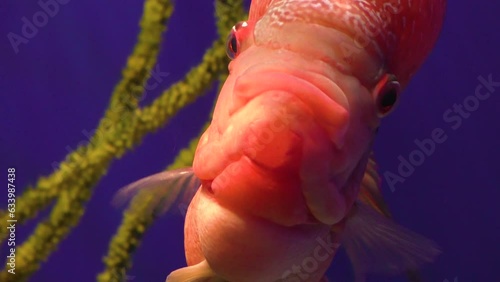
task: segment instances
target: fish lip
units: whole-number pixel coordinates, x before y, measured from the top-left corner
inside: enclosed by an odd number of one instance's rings
[[[254,80],[250,79],[246,82],[245,78],[256,76],[261,76],[282,75],[284,79],[288,78],[297,81],[305,86],[312,88],[314,92],[321,93],[319,98],[304,98],[299,95],[297,97],[314,113],[318,114],[319,121],[324,129],[328,132],[330,139],[338,150],[343,149],[345,136],[349,125],[349,112],[350,106],[344,91],[337,83],[324,74],[313,71],[304,71],[297,67],[291,67],[283,66],[281,60],[272,60],[262,64],[256,64],[249,67],[245,70],[236,78],[232,89],[233,93],[245,93],[246,87],[246,83],[253,83]],[[320,114],[325,111],[316,110],[307,99],[315,100],[319,101],[326,98],[334,114]],[[267,92],[272,91],[279,91],[290,92],[283,89],[283,84],[278,83],[261,91],[247,95],[240,95],[236,94],[236,96],[250,96],[246,103]],[[243,108],[242,103],[233,103],[229,110],[229,116],[233,115]],[[321,80],[321,87],[317,85],[318,81],[310,81],[311,77],[310,74],[317,77],[313,78]],[[241,87],[244,90],[237,89]]]
[[[321,91],[328,97],[339,104],[348,111],[350,106],[344,90],[340,87],[338,82],[334,79],[337,73],[350,76],[339,64],[331,64],[333,63],[320,58],[307,58],[295,51],[283,48],[279,51],[286,56],[290,55],[298,59],[296,63],[292,63],[290,59],[282,58],[273,58],[270,60],[258,61],[247,67],[240,73],[236,74],[238,78],[247,75],[260,72],[264,73],[269,72],[276,72],[289,74],[303,79],[312,84]],[[247,56],[256,55],[247,53],[241,54],[243,55],[237,60],[248,60]],[[322,88],[307,79],[312,79],[310,78],[320,80]],[[306,63],[311,64],[311,68],[305,69],[301,65],[297,65],[301,63]],[[259,49],[269,50],[269,47],[263,47]],[[342,95],[334,95],[339,93]],[[235,61],[231,63],[238,63]]]

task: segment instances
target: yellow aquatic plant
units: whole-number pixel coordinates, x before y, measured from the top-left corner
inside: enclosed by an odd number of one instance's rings
[[[163,33],[174,8],[170,0],[146,0],[140,24],[141,30],[136,44],[122,72],[122,78],[113,91],[108,108],[89,142],[80,146],[66,157],[52,174],[40,177],[35,186],[27,187],[16,201],[16,214],[17,224],[22,224],[53,204],[51,214],[40,221],[31,235],[16,251],[16,275],[10,275],[5,267],[0,274],[0,281],[25,281],[33,274],[78,223],[85,211],[85,205],[90,199],[94,188],[107,171],[112,162],[139,144],[146,134],[151,133],[163,126],[180,110],[205,93],[217,79],[222,81],[227,75],[227,60],[225,52],[225,39],[228,31],[233,24],[245,17],[242,0],[216,0],[216,14],[219,37],[206,52],[200,64],[189,71],[183,79],[172,85],[148,106],[139,107],[145,84],[157,60]],[[147,194],[138,194],[124,214],[123,222],[111,242],[108,253],[104,260],[105,268],[98,276],[98,281],[123,281],[126,271],[130,267],[131,255],[138,245],[143,234],[154,219],[148,207],[153,197]],[[194,138],[186,148],[181,150],[174,162],[167,169],[171,169],[191,165],[198,138]],[[9,234],[7,228],[0,228],[0,241],[4,242]],[[0,222],[7,222],[9,214],[7,210],[0,210]]]

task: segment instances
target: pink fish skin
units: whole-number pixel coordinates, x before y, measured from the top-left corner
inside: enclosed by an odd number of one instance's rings
[[[396,104],[402,90],[430,52],[436,41],[443,22],[446,0],[253,0],[248,21],[234,26],[228,41],[229,54],[234,58],[229,66],[230,73],[219,95],[211,124],[202,136],[195,154],[193,170],[201,185],[188,208],[185,226],[185,250],[188,267],[172,272],[166,281],[204,281],[208,279],[239,282],[292,281],[324,281],[324,274],[335,256],[336,249],[322,253],[314,268],[298,274],[293,268],[311,258],[317,258],[319,242],[344,245],[355,267],[357,281],[363,281],[364,272],[386,267],[396,270],[414,269],[422,263],[431,261],[438,252],[432,243],[380,216],[384,212],[376,172],[370,162],[372,144],[382,117],[388,114]]]
[[[357,46],[368,51],[376,57],[380,58],[384,72],[395,74],[402,86],[406,86],[412,76],[419,68],[431,51],[440,33],[445,15],[447,0],[347,0],[289,1],[253,0],[250,10],[249,22],[257,22],[274,7],[280,8],[289,5],[293,2],[306,6],[311,5],[322,11],[315,14],[304,13],[298,8],[287,12],[299,17],[303,20],[308,21],[312,18],[319,19],[323,24],[334,27],[350,36]],[[358,48],[347,48],[359,56]]]

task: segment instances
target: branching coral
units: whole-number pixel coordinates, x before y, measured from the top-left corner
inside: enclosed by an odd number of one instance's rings
[[[163,126],[180,110],[201,95],[218,79],[224,79],[227,64],[224,42],[229,28],[244,16],[242,0],[216,0],[217,25],[220,37],[205,54],[201,63],[190,71],[184,79],[174,84],[150,105],[143,108],[139,108],[139,101],[152,68],[156,63],[163,32],[166,28],[166,24],[173,11],[173,4],[168,0],[146,0],[143,15],[140,22],[141,30],[138,37],[138,41],[123,71],[123,77],[114,90],[109,106],[94,135],[88,144],[79,147],[67,156],[58,169],[48,176],[41,177],[34,187],[28,187],[17,200],[17,220],[19,224],[31,219],[55,201],[51,214],[38,225],[31,236],[17,249],[16,260],[17,268],[23,270],[14,276],[7,273],[5,268],[0,274],[0,281],[24,281],[40,268],[40,264],[56,249],[58,245],[78,223],[85,211],[84,206],[90,199],[94,188],[113,161],[141,142],[145,135],[154,131]],[[105,259],[106,268],[98,277],[98,281],[121,281],[130,263],[130,255],[134,251],[147,227],[152,223],[153,218],[146,208],[152,198],[146,194],[139,194],[125,213],[123,221],[116,235],[111,242],[109,252]],[[168,169],[191,165],[197,139],[194,139],[186,149],[181,150],[174,163]],[[7,229],[3,228],[0,231],[0,242],[7,238]],[[8,214],[4,209],[0,214],[0,222],[6,222]]]
[[[130,266],[130,255],[137,247],[146,229],[154,221],[150,206],[158,202],[154,193],[146,193],[139,193],[132,201],[127,211],[125,212],[122,224],[110,244],[108,255],[105,257],[104,262],[106,266],[105,270],[98,276],[98,281],[122,281],[126,271]],[[196,147],[198,143],[198,138],[194,138],[190,143],[188,147],[180,151],[173,163],[166,169],[173,169],[186,167],[191,165]],[[170,190],[170,195],[175,194],[175,196],[168,198],[175,198],[181,192],[177,190]]]

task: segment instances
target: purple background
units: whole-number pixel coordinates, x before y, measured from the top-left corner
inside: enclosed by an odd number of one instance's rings
[[[500,11],[500,2],[455,0],[449,2],[447,19],[440,39],[434,51],[407,89],[398,109],[383,122],[375,147],[382,172],[397,172],[399,154],[406,158],[416,147],[414,140],[428,138],[434,128],[442,128],[448,137],[405,182],[396,184],[394,193],[384,184],[383,191],[388,203],[398,222],[438,242],[444,251],[436,263],[427,266],[423,271],[427,281],[442,281],[458,277],[458,281],[499,281],[500,228],[499,143],[500,126],[495,115],[500,105],[500,87],[455,130],[442,117],[444,112],[474,93],[479,83],[477,77],[492,74],[494,80],[500,81],[500,18],[495,11]],[[17,185],[21,187],[35,183],[40,176],[53,172],[52,165],[61,161],[79,142],[87,140],[83,132],[94,130],[107,105],[111,92],[121,77],[121,71],[136,40],[143,1],[82,1],[72,0],[47,22],[28,43],[19,45],[19,51],[16,55],[6,36],[10,31],[21,35],[22,17],[31,18],[40,8],[36,1],[5,1],[0,4],[0,161],[2,173],[6,179],[6,166],[15,166],[17,171]],[[99,183],[80,223],[59,246],[30,281],[92,281],[103,268],[101,258],[106,254],[109,242],[122,219],[121,211],[110,205],[111,198],[118,188],[137,179],[164,169],[173,159],[178,149],[186,145],[188,140],[196,135],[207,117],[215,96],[212,92],[184,110],[164,128],[146,137],[140,146],[112,164],[107,174]],[[209,0],[178,0],[163,46],[159,61],[160,70],[170,74],[156,90],[147,93],[146,104],[173,82],[182,78],[188,69],[199,62],[204,51],[216,37],[213,18],[213,1]],[[134,257],[134,266],[128,273],[137,281],[163,281],[169,272],[185,265],[183,250],[183,218],[176,214],[162,217],[150,228]],[[344,254],[340,254],[329,272],[329,276],[336,281],[352,281],[351,270]],[[33,221],[16,231],[18,244],[30,234],[34,226]],[[6,207],[6,191],[0,193],[1,207]],[[379,281],[405,281],[404,276],[391,279],[381,277]],[[1,256],[6,257],[4,243]]]

